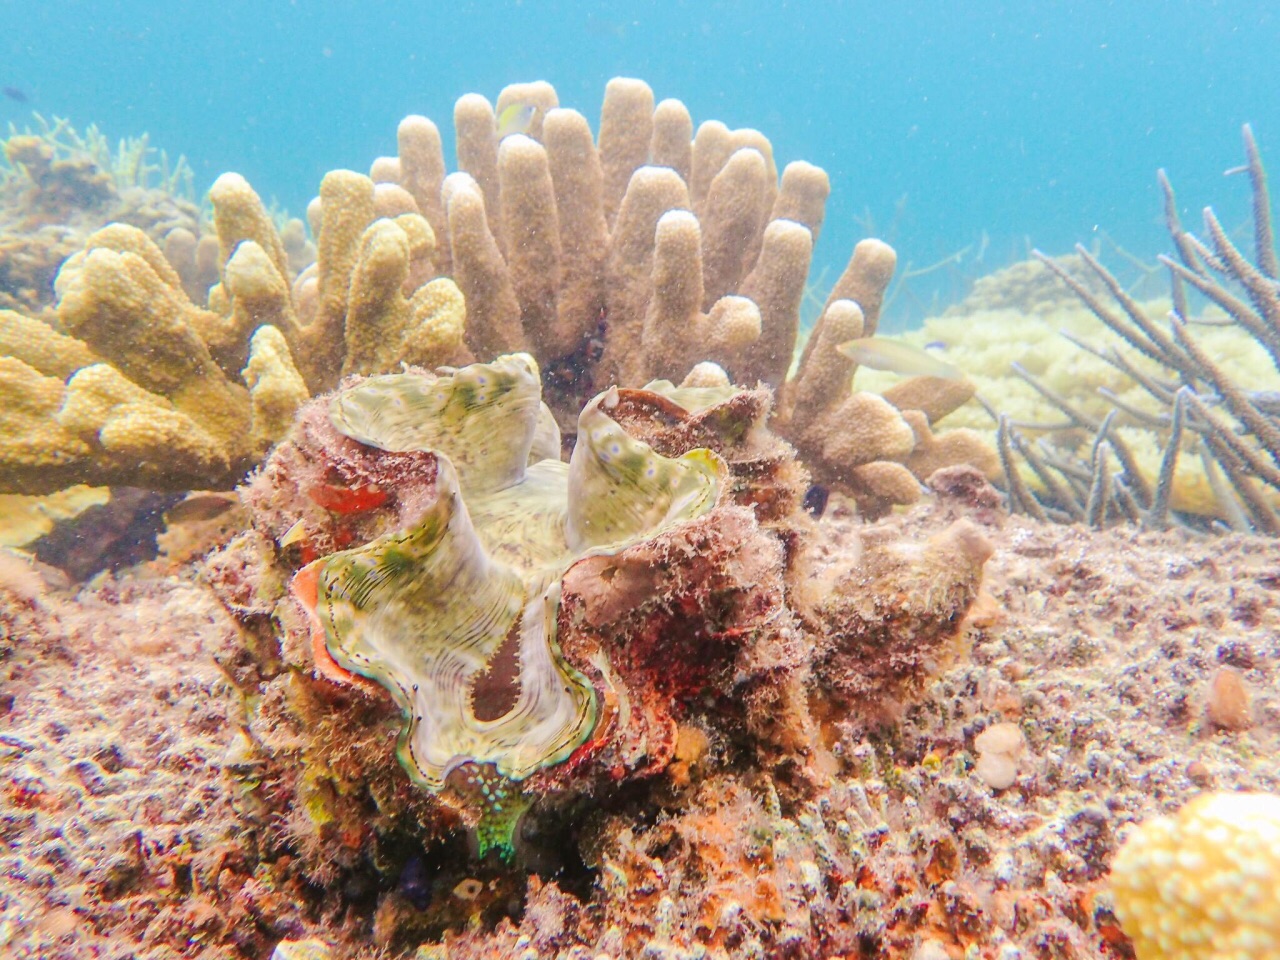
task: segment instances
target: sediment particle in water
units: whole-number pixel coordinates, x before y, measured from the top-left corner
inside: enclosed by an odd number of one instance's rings
[[[1206,706],[1206,715],[1211,725],[1218,729],[1234,732],[1239,732],[1249,729],[1253,724],[1250,707],[1250,695],[1247,684],[1240,672],[1230,667],[1221,667],[1213,676],[1210,682]]]

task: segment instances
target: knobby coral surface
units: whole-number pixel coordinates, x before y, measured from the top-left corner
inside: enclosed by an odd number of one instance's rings
[[[1173,816],[1155,818],[1138,827],[1117,854],[1112,873],[1118,915],[1133,936],[1141,960],[1165,960],[1180,956],[1196,960],[1235,960],[1280,954],[1280,796],[1261,793],[1215,793],[1199,797]]]
[[[695,131],[687,109],[676,99],[656,103],[647,84],[619,77],[608,84],[596,138],[581,113],[559,107],[555,91],[546,83],[512,85],[492,104],[476,94],[459,99],[455,112],[459,172],[447,174],[438,127],[424,117],[408,117],[399,125],[399,156],[375,160],[368,176],[346,170],[328,173],[309,212],[317,248],[316,262],[304,267],[296,223],[281,233],[244,178],[226,173],[210,191],[216,237],[172,230],[161,251],[114,226],[63,267],[55,324],[8,315],[2,386],[19,402],[0,430],[0,482],[12,490],[51,490],[78,480],[172,487],[228,485],[280,434],[304,395],[331,389],[343,375],[388,373],[404,362],[431,368],[527,349],[542,368],[549,405],[568,435],[585,400],[608,386],[639,387],[647,382],[767,384],[780,391],[778,429],[796,442],[822,481],[852,490],[873,510],[914,500],[932,469],[968,460],[987,468],[991,457],[972,435],[934,436],[932,424],[968,399],[968,392],[930,378],[914,378],[887,398],[848,391],[855,364],[833,352],[851,328],[872,336],[896,255],[882,242],[861,243],[834,289],[795,376],[787,381],[798,339],[800,304],[829,189],[825,172],[798,161],[778,173],[768,139],[709,120]],[[513,103],[532,108],[527,131],[500,136],[496,116]],[[152,352],[184,370],[158,383],[147,377],[135,358]]]

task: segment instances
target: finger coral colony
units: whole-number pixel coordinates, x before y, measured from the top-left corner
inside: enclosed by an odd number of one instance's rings
[[[1274,861],[1212,849],[1216,815],[1246,853],[1252,830],[1276,843],[1272,797],[1202,799],[1176,819],[1131,826],[1205,788],[1276,790],[1280,774],[1250,760],[1277,748],[1275,558],[1248,538],[1184,539],[1220,525],[1275,533],[1275,410],[1191,334],[1190,286],[1274,355],[1278,293],[1264,173],[1247,134],[1259,253],[1251,264],[1210,214],[1208,247],[1184,231],[1166,191],[1177,253],[1170,326],[1156,324],[1095,259],[1047,264],[1145,363],[1108,346],[1099,355],[1142,385],[1161,409],[1096,416],[1027,375],[1088,439],[1089,454],[1033,446],[1005,414],[995,444],[975,425],[940,429],[987,385],[957,349],[945,362],[909,357],[914,373],[875,392],[850,386],[872,348],[896,253],[878,239],[859,242],[805,340],[799,314],[830,185],[822,169],[795,161],[781,171],[763,134],[702,122],[635,79],[607,84],[598,134],[544,82],[459,99],[454,113],[458,172],[448,172],[437,125],[416,115],[399,124],[397,156],[325,176],[303,223],[277,219],[240,175],[218,177],[206,220],[177,195],[187,169],[153,170],[145,140],[111,151],[60,123],[8,138],[0,198],[57,229],[26,232],[0,271],[0,490],[40,498],[77,484],[171,493],[154,562],[81,585],[21,553],[0,553],[1,794],[0,949],[16,956],[548,958],[842,957],[1001,958],[1274,956],[1280,941],[1261,894],[1197,911],[1196,861],[1274,888]],[[1045,519],[1142,522],[1145,551],[1126,554],[1129,533],[1057,527],[1007,512]],[[1122,439],[1122,416],[1166,437],[1156,473]],[[1194,447],[1214,497],[1204,510],[1177,464]],[[1154,870],[1165,857],[1181,868],[1175,903]],[[1239,909],[1236,954],[1209,950]],[[1178,583],[1194,570],[1202,578],[1194,610]],[[1230,688],[1232,724],[1205,702]]]

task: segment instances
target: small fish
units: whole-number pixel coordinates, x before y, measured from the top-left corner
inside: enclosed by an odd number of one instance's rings
[[[190,494],[165,512],[166,524],[173,525],[180,523],[209,521],[221,515],[239,502],[235,495],[215,492],[201,492]]]
[[[29,102],[29,98],[25,91],[15,86],[5,86],[0,88],[0,92],[6,97],[18,103],[24,104]]]
[[[956,380],[964,379],[964,373],[957,367],[916,347],[892,339],[877,337],[867,337],[842,343],[835,348],[842,354],[863,366],[878,370],[913,376],[926,376]]]
[[[825,511],[829,497],[829,489],[821,484],[813,484],[807,491],[803,499],[803,508],[813,517],[820,518]]]
[[[306,529],[304,521],[300,519],[294,523],[284,535],[277,541],[280,548],[283,549],[306,539]]]
[[[936,340],[928,342],[924,346],[924,350],[942,350],[946,349],[946,344],[944,341]]]
[[[534,105],[525,103],[514,103],[507,106],[497,118],[497,136],[499,140],[509,135],[526,133],[530,128],[536,108]]]
[[[421,856],[414,855],[409,858],[401,872],[397,885],[398,892],[419,910],[425,910],[431,900],[432,886],[428,870]]]

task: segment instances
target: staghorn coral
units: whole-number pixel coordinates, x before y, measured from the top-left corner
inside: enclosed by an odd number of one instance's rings
[[[1155,319],[1092,254],[1076,248],[1088,277],[1037,252],[1037,256],[1118,340],[1118,346],[1100,347],[1069,338],[1118,373],[1125,390],[1098,389],[1111,409],[1102,417],[1015,367],[1015,371],[1068,420],[1052,429],[1051,441],[1032,445],[1008,414],[1000,415],[1000,446],[1009,495],[1015,507],[1041,518],[1082,520],[1096,526],[1123,520],[1159,530],[1173,523],[1280,534],[1276,491],[1280,489],[1280,430],[1276,425],[1274,392],[1265,388],[1280,375],[1280,302],[1276,290],[1277,264],[1265,170],[1250,128],[1243,129],[1246,164],[1232,172],[1247,174],[1252,190],[1255,254],[1252,262],[1235,245],[1210,207],[1203,210],[1207,244],[1183,228],[1170,182],[1162,170],[1159,175],[1167,226],[1178,256],[1159,258],[1172,277],[1167,325]],[[1188,492],[1186,461],[1195,453],[1201,463]],[[1191,293],[1211,304],[1203,317],[1193,317]],[[1038,492],[1023,479],[1016,457],[1023,459],[1040,487]],[[1137,445],[1121,426],[1134,425],[1142,438]],[[1197,331],[1198,324],[1226,326],[1228,330]]]
[[[950,414],[946,424],[989,433],[995,410],[1010,417],[1014,458],[1022,479],[1038,498],[1085,512],[1074,493],[1054,494],[1017,449],[1019,438],[1047,465],[1055,453],[1079,449],[1089,430],[1066,419],[1056,402],[1067,402],[1082,418],[1101,423],[1115,403],[1158,417],[1162,409],[1136,380],[1104,359],[1117,349],[1146,377],[1163,375],[1160,366],[1127,350],[1126,342],[1099,320],[1042,262],[1029,260],[987,277],[980,295],[926,321],[923,329],[902,335],[904,341],[922,349],[927,344],[967,373],[983,406],[969,404]],[[1196,324],[1196,335],[1206,351],[1238,376],[1264,391],[1280,388],[1280,375],[1264,348],[1216,308],[1208,304]],[[1169,510],[1190,520],[1221,515],[1218,498],[1200,457],[1180,456],[1172,479]],[[1158,478],[1168,429],[1135,417],[1122,416],[1109,429],[1131,453],[1141,475],[1151,481]],[[1105,288],[1078,254],[1055,258],[1059,265],[1099,296],[1106,296]],[[859,372],[859,384],[877,393],[893,390],[893,376],[875,371]],[[1140,301],[1140,309],[1154,324],[1167,314],[1172,303],[1166,298]],[[1063,339],[1086,344],[1090,349],[1063,349]],[[1073,479],[1079,480],[1079,468],[1072,468]]]

